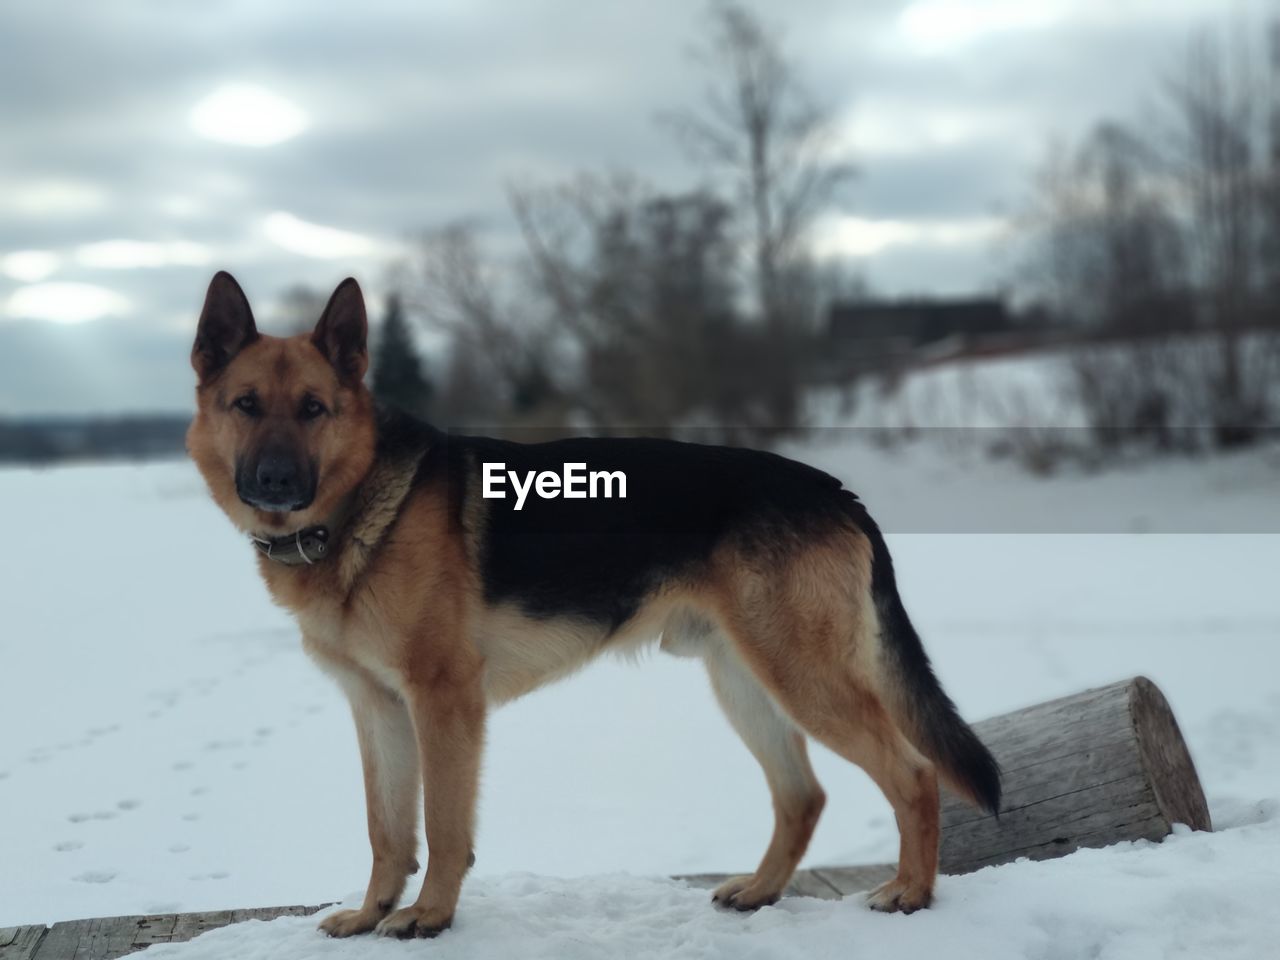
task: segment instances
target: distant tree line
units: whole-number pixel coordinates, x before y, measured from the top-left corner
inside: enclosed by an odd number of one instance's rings
[[[0,463],[17,464],[43,464],[87,460],[142,460],[182,456],[185,451],[185,435],[190,422],[190,415],[128,415],[117,417],[66,417],[0,418]]]
[[[661,128],[681,145],[704,185],[677,192],[656,189],[632,172],[582,173],[556,183],[514,182],[507,189],[508,208],[519,239],[515,252],[497,252],[492,238],[470,220],[442,224],[423,232],[415,257],[396,272],[394,301],[373,368],[378,394],[450,426],[676,433],[689,426],[711,427],[728,439],[758,439],[800,422],[800,391],[824,348],[817,329],[835,282],[811,257],[811,230],[818,216],[830,210],[853,173],[827,114],[815,103],[772,29],[744,7],[727,0],[712,4],[698,56],[706,86],[704,95],[660,116]],[[1097,450],[1117,450],[1135,441],[1167,450],[1227,447],[1255,441],[1276,425],[1280,358],[1280,59],[1280,34],[1273,26],[1267,53],[1240,23],[1225,31],[1196,33],[1170,75],[1153,85],[1153,103],[1136,122],[1108,119],[1051,150],[1018,223],[1022,266],[1017,281],[1032,303],[1023,313],[1078,325],[1098,347],[1072,350],[1068,386],[1086,415]],[[404,314],[444,340],[443,361],[424,377]]]
[[[1264,45],[1239,20],[1222,31],[1204,30],[1193,35],[1175,69],[1153,89],[1152,103],[1139,121],[1101,121],[1077,142],[1055,145],[1035,183],[1034,199],[1022,221],[1028,253],[1023,281],[1047,313],[1086,325],[1119,343],[1080,353],[1073,364],[1074,385],[1102,447],[1118,447],[1134,439],[1170,448],[1226,447],[1252,442],[1277,424],[1277,386],[1280,382],[1280,99],[1280,26],[1272,23]]]

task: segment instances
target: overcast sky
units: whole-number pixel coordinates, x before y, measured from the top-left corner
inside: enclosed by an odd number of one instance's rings
[[[498,235],[510,231],[502,189],[513,178],[559,179],[583,170],[629,168],[664,190],[692,187],[699,176],[653,117],[695,99],[704,84],[687,52],[706,24],[706,7],[691,0],[562,0],[305,3],[283,0],[43,0],[0,5],[0,414],[189,409],[193,380],[186,358],[205,284],[216,268],[237,274],[262,317],[285,289],[300,282],[327,289],[351,273],[376,297],[391,262],[416,230],[470,216]],[[817,233],[823,256],[848,258],[879,293],[963,293],[991,289],[1009,269],[1001,231],[1051,137],[1076,135],[1099,117],[1137,115],[1198,25],[1221,24],[1233,10],[1256,20],[1270,5],[1260,0],[757,0],[755,9],[776,26],[806,86],[831,109],[860,176]]]

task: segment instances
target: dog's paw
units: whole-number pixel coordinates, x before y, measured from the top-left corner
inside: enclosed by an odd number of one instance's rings
[[[712,898],[714,904],[731,908],[741,911],[753,911],[761,907],[774,904],[779,898],[781,891],[761,884],[755,875],[746,875],[732,878],[721,885],[714,892]]]
[[[898,876],[874,889],[866,898],[871,909],[882,912],[899,912],[909,914],[928,907],[932,901],[932,888],[907,883]]]
[[[424,938],[432,938],[449,928],[452,922],[452,915],[439,908],[421,907],[415,904],[395,911],[376,924],[375,932],[379,935],[403,939],[415,937]]]
[[[361,909],[357,910],[340,910],[324,918],[319,925],[319,929],[330,937],[343,938],[367,932],[373,930],[383,916],[383,912],[374,912]]]

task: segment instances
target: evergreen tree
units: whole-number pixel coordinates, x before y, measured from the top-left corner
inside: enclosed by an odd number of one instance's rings
[[[429,383],[423,373],[421,361],[406,322],[400,297],[394,293],[388,296],[385,315],[373,361],[372,392],[377,400],[418,416],[425,415],[432,391]]]

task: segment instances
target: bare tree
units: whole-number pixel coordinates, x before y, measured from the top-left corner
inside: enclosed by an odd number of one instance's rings
[[[1260,253],[1261,280],[1264,300],[1264,317],[1280,326],[1280,18],[1269,23],[1265,32],[1267,39],[1266,63],[1263,72],[1263,122],[1265,126],[1264,167],[1260,183],[1258,213],[1261,220]]]
[[[1182,240],[1154,154],[1135,132],[1115,122],[1099,124],[1076,150],[1055,145],[1037,178],[1032,205],[1022,220],[1034,237],[1028,278],[1038,299],[1049,303],[1058,315],[1113,333],[1150,333],[1182,328],[1189,322],[1186,308],[1189,292],[1184,276]]]
[[[1103,345],[1075,350],[1067,367],[1067,390],[1082,407],[1098,447],[1109,451],[1138,439],[1166,449],[1181,441],[1172,424],[1179,385],[1174,363],[1183,355],[1170,349],[1167,338],[1190,327],[1191,290],[1184,278],[1183,241],[1171,204],[1168,183],[1158,158],[1139,135],[1129,128],[1112,122],[1100,124],[1075,148],[1055,145],[1037,179],[1033,204],[1022,219],[1033,238],[1028,277],[1035,294],[1056,316],[1073,320]]]
[[[1060,314],[1079,317],[1126,339],[1102,349],[1078,353],[1073,369],[1076,388],[1094,426],[1110,439],[1139,436],[1166,446],[1209,444],[1226,447],[1255,440],[1275,416],[1274,380],[1280,368],[1280,338],[1260,331],[1259,323],[1280,308],[1280,270],[1273,261],[1280,250],[1280,47],[1271,51],[1271,73],[1260,70],[1258,53],[1244,20],[1235,20],[1224,33],[1204,31],[1192,36],[1178,69],[1162,85],[1156,111],[1147,111],[1142,128],[1103,124],[1075,151],[1059,150],[1041,180],[1033,217],[1035,281]]]
[[[807,234],[816,217],[854,173],[850,164],[836,160],[836,142],[831,119],[802,85],[794,67],[769,28],[747,8],[730,0],[721,0],[712,6],[707,44],[698,54],[709,84],[701,104],[662,116],[697,159],[709,165],[719,179],[733,184],[733,201],[749,231],[755,305],[775,346],[778,362],[768,398],[780,426],[794,417],[796,364],[795,335],[805,317],[803,283],[807,278]]]
[[[1170,159],[1187,201],[1186,214],[1195,276],[1203,298],[1203,313],[1215,332],[1218,356],[1210,375],[1216,380],[1211,421],[1220,443],[1228,445],[1251,441],[1266,418],[1270,385],[1251,375],[1245,352],[1246,329],[1258,317],[1263,268],[1259,258],[1265,236],[1265,112],[1262,108],[1260,73],[1242,21],[1235,23],[1230,42],[1207,30],[1196,35],[1189,44],[1183,68],[1167,84],[1167,100],[1171,121],[1167,139]]]
[[[471,225],[459,222],[427,233],[421,238],[418,257],[401,269],[398,284],[405,292],[406,302],[429,328],[445,336],[450,345],[438,408],[451,424],[489,422],[491,426],[511,412],[527,415],[556,400],[556,388],[550,373],[552,345],[549,332],[537,309],[517,309],[508,266],[486,256]]]
[[[721,201],[703,192],[675,195],[655,194],[631,177],[582,177],[554,188],[513,188],[510,199],[523,235],[535,286],[575,356],[583,407],[600,429],[669,432],[691,419],[714,419],[717,427],[737,426],[748,432],[760,425],[746,396],[759,384],[764,350],[749,352],[733,306],[735,287],[730,211]]]

